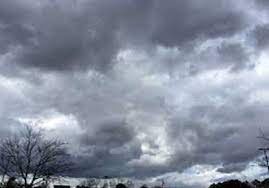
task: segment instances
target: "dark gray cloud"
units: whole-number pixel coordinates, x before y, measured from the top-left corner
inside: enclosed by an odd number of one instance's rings
[[[246,48],[243,44],[237,42],[233,42],[229,43],[224,41],[219,44],[215,46],[210,46],[204,49],[197,53],[196,54],[198,55],[193,57],[192,55],[189,56],[193,58],[187,58],[187,63],[189,59],[191,61],[190,74],[195,74],[209,70],[228,69],[232,72],[235,72],[255,67],[254,63],[250,62],[250,56],[252,55]],[[196,65],[198,61],[201,64]]]
[[[156,18],[153,22],[153,27],[152,36],[153,40],[162,45],[169,46],[177,46],[181,48],[182,44],[204,39],[230,36],[241,30],[245,25],[245,17],[240,14],[237,10],[233,8],[231,2],[217,1],[219,2],[213,1],[200,2],[194,1],[178,1],[174,0],[168,2],[158,1],[155,5],[155,10]],[[213,7],[219,7],[217,8],[211,8]]]
[[[243,46],[242,44],[238,43],[226,44],[228,43],[222,43],[220,47],[217,50],[218,53],[220,57],[220,59],[219,61],[223,63],[231,64],[231,70],[235,71],[237,70],[241,70],[249,66],[250,67],[248,63],[249,63],[249,59],[250,55],[247,51]]]
[[[10,48],[18,48],[15,53],[13,61],[20,65],[37,67],[42,69],[53,70],[83,69],[89,65],[93,68],[97,69],[103,69],[113,61],[113,57],[118,49],[116,40],[117,40],[114,27],[113,19],[111,20],[109,16],[102,18],[95,15],[96,11],[92,5],[85,5],[90,8],[85,10],[79,3],[74,3],[71,1],[64,3],[48,1],[43,3],[39,6],[27,7],[24,4],[18,3],[14,5],[3,1],[0,6],[5,10],[1,18],[2,24],[1,35],[3,42],[1,45],[4,53]],[[28,11],[26,15],[24,13]]]
[[[139,157],[142,153],[140,146],[140,144],[136,138],[136,134],[132,127],[129,127],[124,121],[120,120],[111,120],[108,122],[102,123],[96,127],[96,131],[91,130],[84,133],[81,137],[79,142],[86,151],[80,155],[75,159],[79,168],[77,172],[75,173],[78,177],[82,175],[86,177],[91,176],[103,177],[104,175],[112,177],[117,177],[129,175],[134,173],[126,166],[126,162],[135,158]]]
[[[0,15],[0,42],[1,40],[0,53],[2,54],[7,53],[14,45],[18,45],[19,44],[24,45],[28,43],[28,39],[31,38],[32,34],[31,32],[24,23],[24,21],[21,17],[27,17],[29,16],[27,12],[29,9],[22,4],[18,1],[8,2],[10,1],[3,1],[1,2]]]
[[[269,43],[268,37],[269,35],[269,25],[267,24],[263,25],[257,25],[250,35],[253,38],[251,38],[253,42],[259,50],[263,49],[268,47]]]
[[[103,0],[83,1],[11,1],[2,0],[0,4],[0,107],[1,138],[25,122],[39,122],[49,136],[62,138],[70,142],[70,149],[79,168],[72,176],[127,176],[145,178],[176,172],[181,173],[195,165],[211,165],[219,167],[216,172],[227,174],[244,170],[259,154],[256,149],[260,144],[256,137],[259,133],[259,127],[268,132],[268,78],[263,58],[259,58],[259,54],[266,54],[268,29],[265,18],[263,25],[254,18],[260,8],[253,6],[249,12],[244,1],[215,1],[177,0],[165,1],[113,0],[108,2]]]
[[[232,172],[241,171],[246,168],[247,164],[254,159],[258,155],[257,150],[257,146],[260,145],[257,135],[259,134],[259,129],[268,130],[268,127],[263,123],[268,121],[267,114],[268,110],[268,106],[260,103],[252,104],[248,104],[249,97],[249,93],[245,92],[233,98],[230,93],[229,96],[225,96],[223,89],[218,95],[225,98],[229,98],[228,102],[222,105],[218,106],[211,102],[206,102],[205,105],[198,105],[193,106],[186,117],[185,113],[181,114],[180,112],[176,113],[176,118],[172,119],[171,123],[166,130],[167,130],[169,140],[168,143],[173,144],[174,148],[177,148],[176,153],[172,160],[171,166],[176,166],[178,169],[185,168],[184,165],[188,166],[198,164],[221,164],[224,166],[218,170],[221,172],[230,173]],[[195,95],[192,89],[193,98],[200,101],[199,96],[202,101],[207,100],[208,94],[200,91]]]
[[[217,170],[219,171],[217,172],[226,173],[239,172],[243,171],[246,167],[246,164],[244,163],[239,163],[235,164],[231,164],[225,165]]]
[[[87,146],[95,145],[102,146],[109,148],[121,147],[123,145],[129,142],[135,137],[135,133],[131,126],[129,129],[126,124],[123,120],[119,121],[108,120],[110,121],[108,122],[103,123],[105,124],[98,125],[98,129],[94,134],[95,137],[91,136],[91,134],[88,138],[86,134],[83,139],[82,137],[81,143]]]
[[[253,1],[257,4],[255,5],[258,5],[258,7],[264,9],[265,11],[268,5],[269,5],[268,1],[264,0],[255,0]]]
[[[222,37],[229,37],[239,32],[247,26],[247,17],[230,2],[219,1],[219,2],[209,0],[203,3],[195,1],[179,1],[175,0],[167,2],[159,1],[148,1],[147,3],[133,0],[129,1],[116,0],[112,2],[96,1],[85,2],[73,1],[62,2],[58,1],[47,1],[37,4],[14,2],[16,3],[1,2],[1,6],[4,10],[1,17],[2,26],[1,33],[2,41],[1,45],[2,53],[12,52],[15,57],[11,60],[22,66],[27,66],[50,70],[66,70],[75,69],[84,70],[89,67],[98,70],[106,70],[116,62],[115,58],[120,49],[129,45],[143,46],[150,44],[162,45],[168,47],[177,47],[184,50],[186,44]]]

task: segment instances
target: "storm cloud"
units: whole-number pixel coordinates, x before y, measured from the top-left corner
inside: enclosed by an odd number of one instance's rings
[[[171,173],[180,176],[198,166],[206,166],[220,178],[243,173],[261,154],[256,150],[261,144],[257,138],[260,130],[269,133],[268,121],[269,103],[268,68],[267,64],[268,54],[269,19],[263,1],[254,1],[208,0],[204,1],[192,0],[173,0],[169,1],[155,0],[144,1],[136,0],[82,0],[68,1],[48,0],[43,1],[35,0],[15,1],[1,0],[0,5],[0,120],[1,139],[10,134],[27,122],[44,129],[48,137],[57,137],[69,142],[69,149],[78,166],[77,170],[70,175],[75,177],[102,176],[126,176],[141,179],[161,177]],[[192,182],[195,186],[206,182]],[[207,183],[214,179],[212,174]],[[191,183],[181,182],[189,186]]]

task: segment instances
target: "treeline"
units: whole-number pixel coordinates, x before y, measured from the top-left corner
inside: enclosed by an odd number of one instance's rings
[[[220,183],[214,184],[213,184],[208,188],[269,188],[269,179],[265,179],[264,181],[255,180],[251,182],[245,181],[246,182],[242,182],[238,180],[231,180]]]

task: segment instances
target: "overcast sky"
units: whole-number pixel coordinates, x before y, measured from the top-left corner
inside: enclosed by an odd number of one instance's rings
[[[0,138],[5,137],[26,123],[30,122],[46,130],[47,135],[68,141],[70,151],[80,168],[72,175],[76,177],[101,176],[125,176],[140,179],[164,178],[184,187],[206,186],[210,183],[233,177],[250,178],[257,177],[266,171],[257,168],[253,162],[260,154],[256,149],[261,145],[257,137],[260,129],[269,134],[269,4],[267,0],[65,0],[0,0]]]

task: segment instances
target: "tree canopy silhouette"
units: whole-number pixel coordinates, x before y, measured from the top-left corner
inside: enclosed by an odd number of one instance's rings
[[[69,155],[67,152],[66,145],[64,142],[58,140],[48,139],[45,138],[41,130],[36,130],[29,126],[26,126],[22,131],[12,136],[2,140],[0,143],[0,172],[3,176],[3,180],[5,176],[14,176],[20,179],[22,183],[25,188],[29,188],[41,183],[47,183],[51,179],[63,175],[71,169],[72,165]]]

